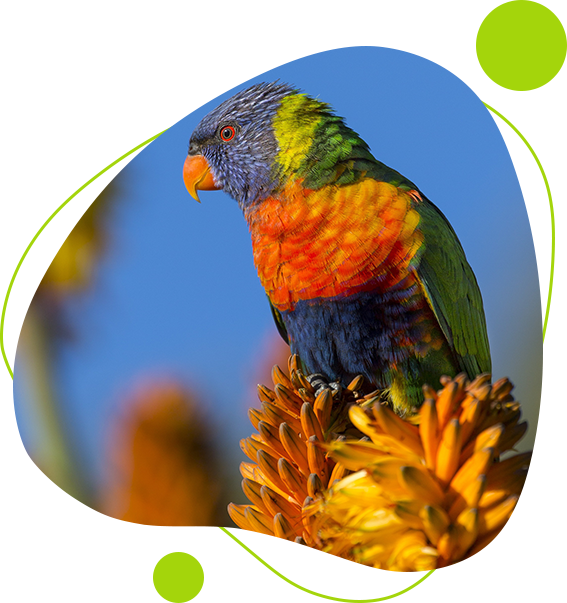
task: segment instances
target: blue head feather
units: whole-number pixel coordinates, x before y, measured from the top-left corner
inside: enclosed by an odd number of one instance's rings
[[[252,203],[261,201],[270,195],[280,184],[273,170],[274,161],[279,149],[272,126],[272,122],[283,98],[298,91],[288,85],[275,82],[256,84],[242,91],[225,101],[203,118],[192,134],[190,141],[189,154],[202,154],[208,160],[216,184],[236,200],[243,209]],[[220,130],[228,125],[235,128],[236,134],[230,142],[224,142],[220,137]]]

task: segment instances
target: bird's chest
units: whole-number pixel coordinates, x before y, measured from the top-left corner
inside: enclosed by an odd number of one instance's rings
[[[247,213],[247,218],[251,233],[255,264],[261,281],[272,303],[281,311],[293,310],[298,302],[349,296],[367,291],[390,288],[407,276],[409,266],[422,241],[417,228],[420,216],[412,209],[409,197],[389,184],[368,180],[353,185],[312,191],[296,187],[280,197],[267,199]]]

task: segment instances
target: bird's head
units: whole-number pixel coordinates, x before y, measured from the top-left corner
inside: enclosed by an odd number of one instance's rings
[[[238,201],[243,206],[256,199],[267,196],[278,186],[273,168],[278,149],[273,123],[283,98],[296,92],[289,85],[273,83],[255,85],[238,93],[224,102],[203,118],[191,135],[188,155],[184,167],[184,180],[190,194],[198,200],[196,191],[222,189]]]
[[[336,116],[327,104],[303,94],[289,85],[276,82],[257,84],[238,93],[224,102],[202,119],[191,136],[188,154],[184,167],[184,180],[189,193],[198,200],[197,191],[221,189],[237,200],[243,209],[272,195],[284,186],[288,178],[299,177],[307,181],[311,188],[318,188],[344,173],[345,167],[337,171],[337,165],[350,159],[372,158],[365,143]]]

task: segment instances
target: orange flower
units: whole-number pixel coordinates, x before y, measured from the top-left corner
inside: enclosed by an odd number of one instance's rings
[[[250,410],[252,422],[261,433],[244,441],[244,449],[256,464],[243,463],[244,490],[253,506],[230,506],[231,518],[241,527],[300,541],[321,550],[374,567],[402,571],[423,571],[454,563],[481,550],[496,536],[511,515],[525,481],[530,454],[507,455],[526,432],[527,424],[520,421],[520,406],[510,395],[513,385],[505,378],[491,385],[489,375],[481,375],[471,383],[463,375],[445,380],[439,393],[425,387],[426,400],[417,415],[403,420],[382,402],[376,393],[362,398],[355,395],[363,380],[350,385],[343,398],[333,400],[328,389],[311,402],[303,399],[312,396],[300,371],[291,369],[292,380],[284,384],[285,375],[274,368],[275,393],[260,387],[261,397],[266,398],[262,411]],[[293,414],[291,422],[282,417],[284,399],[289,400],[286,412]],[[270,491],[277,492],[276,503],[267,499]],[[303,401],[297,422],[298,396]],[[310,408],[317,422],[309,422]]]
[[[219,487],[215,480],[216,466],[211,457],[208,426],[204,423],[192,398],[183,387],[172,381],[158,381],[140,385],[115,425],[109,445],[109,460],[110,478],[103,494],[102,511],[111,516],[131,522],[152,525],[214,525],[218,520],[217,504],[219,496]]]

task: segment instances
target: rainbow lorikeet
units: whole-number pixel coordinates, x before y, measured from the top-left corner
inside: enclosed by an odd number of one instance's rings
[[[361,373],[373,389],[380,388],[399,415],[409,414],[423,401],[422,384],[438,387],[440,377],[465,372],[470,378],[492,369],[482,299],[476,280],[455,232],[443,214],[408,179],[375,159],[364,141],[326,104],[282,83],[262,83],[239,92],[203,118],[191,136],[184,172],[185,185],[197,200],[197,190],[223,189],[239,203],[250,229],[256,269],[267,294],[279,332],[311,373],[322,375],[329,382],[345,384]]]

